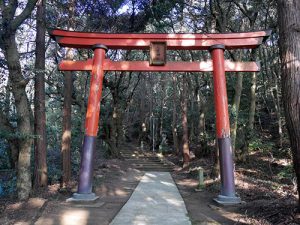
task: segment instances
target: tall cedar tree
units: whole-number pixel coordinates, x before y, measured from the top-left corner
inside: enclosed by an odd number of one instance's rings
[[[300,15],[300,1],[296,0],[278,0],[279,27],[280,31],[280,38],[279,42],[282,67],[282,85],[283,101],[288,132],[290,137],[291,147],[294,167],[297,179],[298,195],[300,195]],[[300,210],[300,196],[298,199],[298,210]]]
[[[182,139],[183,144],[182,148],[183,154],[183,168],[189,166],[190,156],[189,144],[188,127],[188,108],[187,104],[188,99],[187,92],[187,83],[188,83],[187,79],[187,74],[184,74],[182,79],[183,81],[181,101],[182,115],[182,123],[183,135]]]
[[[37,4],[37,13],[36,24],[37,28],[36,41],[36,55],[35,68],[36,72],[35,81],[35,101],[34,99],[35,107],[35,134],[37,137],[34,142],[35,165],[34,176],[34,184],[35,188],[43,187],[47,187],[47,166],[46,157],[47,153],[46,150],[47,146],[46,135],[46,125],[45,92],[45,50],[46,52],[45,43],[45,0],[39,0]]]
[[[62,142],[61,150],[62,160],[62,186],[67,186],[71,178],[71,119],[72,101],[73,83],[73,79],[72,72],[66,71],[64,74],[64,92],[63,115],[63,119]],[[75,2],[70,0],[69,5],[69,29],[74,29],[74,18]],[[72,60],[73,58],[72,50],[67,48],[67,59]]]

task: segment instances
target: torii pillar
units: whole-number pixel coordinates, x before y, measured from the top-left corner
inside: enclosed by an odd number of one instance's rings
[[[213,67],[214,94],[216,118],[216,127],[217,143],[219,150],[219,156],[221,179],[221,192],[218,197],[214,199],[217,203],[224,205],[241,203],[241,199],[237,197],[235,192],[234,171],[234,167],[232,153],[232,148],[230,136],[230,124],[228,110],[228,102],[226,86],[225,68],[225,64],[224,55],[225,46],[220,44],[212,45],[209,49],[212,55]]]
[[[97,44],[92,46],[94,53],[92,68],[90,88],[85,124],[85,134],[83,142],[83,146],[81,154],[81,160],[79,177],[78,188],[77,193],[74,193],[72,197],[66,201],[93,201],[99,198],[92,191],[93,169],[94,152],[98,130],[99,119],[100,113],[100,107],[104,75],[104,65],[105,55],[108,49],[105,45]]]

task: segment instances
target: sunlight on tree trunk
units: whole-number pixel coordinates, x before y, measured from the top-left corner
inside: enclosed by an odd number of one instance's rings
[[[187,115],[188,117],[187,100],[188,102],[187,95],[187,78],[185,73],[183,76],[182,83],[183,81],[182,86],[183,86],[181,99],[182,117],[182,121],[183,135],[182,139],[183,145],[182,144],[183,152],[183,168],[188,167],[189,165],[190,156],[189,149],[189,143],[188,126],[188,122]]]
[[[62,124],[63,122],[61,150],[62,162],[62,185],[63,187],[67,186],[71,178],[71,119],[72,105],[73,83],[73,73],[67,70],[64,74],[64,92],[63,115],[63,119]],[[72,30],[74,29],[75,23],[74,17],[75,13],[75,1],[71,0],[68,4],[69,21],[68,28]],[[74,57],[72,48],[66,48],[66,58],[71,61]]]
[[[277,74],[272,74],[274,75],[274,79],[275,85],[271,91],[272,101],[273,99],[274,107],[275,111],[278,123],[277,122],[278,126],[278,146],[281,148],[283,144],[283,138],[282,125],[281,112],[280,101],[279,94],[278,81]]]
[[[146,98],[146,91],[145,93],[146,87],[146,81],[145,77],[142,77],[141,80],[141,86],[143,91],[141,93],[140,98],[140,102],[139,106],[140,108],[140,127],[141,131],[139,135],[139,139],[140,145],[143,151],[144,149],[145,151],[144,146],[145,142],[146,144],[147,134],[146,117],[146,108],[145,104]]]
[[[253,72],[251,77],[251,81],[250,98],[250,103],[249,116],[249,120],[248,129],[251,133],[253,131],[254,127],[255,114],[256,106],[256,91],[257,73],[255,72]]]
[[[110,149],[112,154],[114,157],[118,157],[119,156],[118,145],[118,124],[119,110],[117,109],[118,103],[117,101],[114,101],[114,106],[112,114],[111,129],[111,149]],[[115,97],[116,100],[119,97]]]
[[[179,154],[179,147],[177,129],[177,110],[176,106],[177,94],[177,81],[176,74],[173,74],[172,78],[173,82],[173,104],[172,121],[172,129],[173,143],[174,149],[177,155]]]
[[[64,97],[63,114],[63,118],[62,143],[61,151],[62,157],[62,186],[66,186],[70,180],[71,176],[71,115],[72,97],[73,83],[72,72],[65,72],[64,75]]]
[[[231,127],[231,134],[232,146],[232,150],[233,160],[235,157],[237,152],[236,151],[236,141],[238,124],[239,116],[240,101],[242,92],[243,84],[243,75],[242,73],[238,73],[235,87],[235,92],[233,104],[232,106],[233,120]]]

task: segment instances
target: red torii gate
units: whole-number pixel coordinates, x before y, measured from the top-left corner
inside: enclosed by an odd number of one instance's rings
[[[94,57],[85,61],[62,61],[59,66],[59,70],[72,71],[91,71],[91,81],[85,125],[85,134],[83,145],[78,187],[78,191],[73,196],[71,200],[78,201],[91,201],[98,198],[92,191],[93,157],[98,128],[104,71],[134,71],[169,72],[213,72],[215,108],[216,114],[216,131],[220,156],[221,186],[221,192],[215,200],[220,203],[227,204],[241,203],[240,197],[236,197],[234,177],[234,169],[230,136],[230,127],[228,111],[228,105],[225,72],[256,72],[260,70],[260,65],[256,62],[233,62],[228,60],[224,60],[224,49],[252,49],[257,47],[270,35],[270,31],[263,31],[239,33],[213,34],[131,34],[97,33],[77,32],[55,29],[50,31],[50,35],[63,47],[94,49]],[[156,44],[160,45],[162,44],[169,50],[209,50],[212,56],[212,61],[200,62],[161,62],[157,65],[153,65],[146,61],[112,61],[104,57],[108,49],[138,49],[145,50],[150,49],[150,46]]]

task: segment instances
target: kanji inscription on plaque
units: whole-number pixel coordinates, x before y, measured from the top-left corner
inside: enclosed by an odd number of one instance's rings
[[[166,64],[166,43],[164,42],[151,42],[150,45],[150,65],[158,66],[162,66]]]

